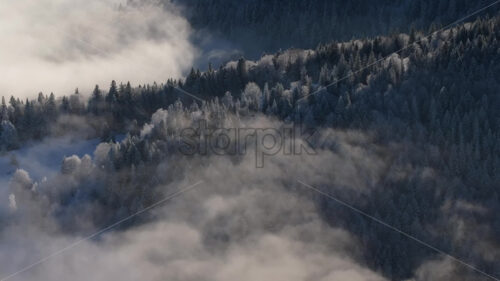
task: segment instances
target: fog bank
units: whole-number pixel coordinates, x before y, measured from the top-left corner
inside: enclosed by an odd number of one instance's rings
[[[192,31],[187,21],[181,17],[175,5],[167,4],[163,7],[153,1],[142,1],[138,4],[123,0],[42,0],[34,1],[22,0],[18,1],[0,0],[0,33],[3,39],[0,48],[0,96],[34,97],[40,90],[47,94],[52,92],[60,96],[72,93],[77,86],[83,92],[88,92],[96,83],[106,87],[112,79],[137,83],[150,83],[154,81],[163,81],[170,77],[178,77],[193,64],[196,56],[196,48],[188,41]]]

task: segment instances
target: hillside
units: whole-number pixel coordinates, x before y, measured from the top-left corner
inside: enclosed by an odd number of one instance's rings
[[[485,5],[485,1],[316,1],[302,16],[297,13],[310,1],[242,1],[238,6],[235,1],[214,0],[208,1],[182,0],[191,9],[193,25],[217,30],[245,46],[247,38],[237,37],[247,28],[262,36],[262,42],[251,47],[273,50],[285,46],[300,47],[265,55],[255,60],[242,58],[203,72],[194,68],[185,79],[142,85],[112,82],[109,90],[96,86],[93,92],[60,97],[40,93],[37,100],[2,99],[0,145],[4,153],[23,147],[26,143],[71,135],[83,139],[102,139],[92,155],[64,157],[58,174],[39,183],[24,170],[15,172],[9,186],[19,215],[1,214],[0,220],[10,226],[17,219],[29,221],[40,216],[40,224],[54,225],[57,233],[78,233],[82,236],[142,210],[163,196],[175,191],[175,187],[200,178],[207,182],[207,188],[177,204],[165,206],[165,225],[156,226],[173,237],[186,233],[188,255],[183,252],[163,258],[177,262],[187,260],[204,268],[216,268],[231,277],[223,265],[207,263],[207,256],[219,260],[231,257],[240,258],[249,252],[257,271],[268,266],[253,249],[253,244],[269,255],[274,251],[293,257],[282,268],[290,268],[307,251],[303,281],[322,274],[335,280],[332,268],[353,268],[360,280],[488,280],[485,276],[447,258],[407,237],[298,184],[296,177],[398,229],[495,276],[500,276],[500,192],[500,16],[484,16],[448,29],[434,29],[429,37],[427,25],[431,22],[445,22]],[[206,131],[237,128],[280,129],[287,126],[302,129],[303,135],[292,137],[318,154],[281,155],[277,153],[264,160],[265,168],[255,167],[254,152],[259,153],[260,145],[248,147],[251,153],[235,154],[230,148],[252,144],[252,140],[229,137],[229,145],[201,152],[207,142],[218,143],[218,134],[201,137]],[[136,227],[155,223],[160,215],[156,214],[125,224],[120,230],[127,234]],[[176,267],[171,270],[182,280],[201,278],[200,271],[193,275]],[[385,36],[374,36],[386,30],[411,25],[417,28]],[[289,11],[284,16],[272,17],[277,8]],[[217,272],[210,271],[210,280],[223,280]],[[398,13],[409,15],[393,22],[388,20]],[[367,14],[377,19],[368,31],[363,28],[373,21]],[[188,142],[183,142],[186,130],[190,133]],[[353,33],[360,39],[345,39]],[[332,261],[332,267],[317,262]]]
[[[301,48],[313,48],[322,43],[326,43],[333,40],[342,41],[409,31],[413,28],[419,30],[426,30],[447,25],[484,7],[491,3],[485,0],[477,1],[453,0],[420,0],[414,1],[396,0],[378,0],[374,1],[364,0],[320,0],[316,1],[298,0],[287,1],[273,0],[244,0],[240,1],[222,0],[172,0],[185,7],[185,14],[194,28],[200,30],[207,30],[233,43],[249,57],[254,58],[264,53],[271,53],[292,47]],[[477,15],[495,14],[494,10],[486,9]]]

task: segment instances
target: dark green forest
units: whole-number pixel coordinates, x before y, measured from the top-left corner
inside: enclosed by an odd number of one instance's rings
[[[300,0],[285,1],[273,0],[244,0],[240,1],[222,0],[173,0],[185,7],[185,13],[195,29],[208,30],[233,42],[247,54],[253,57],[258,56],[265,52],[270,53],[291,47],[302,48],[314,48],[321,43],[327,43],[333,40],[344,41],[387,34],[404,32],[409,33],[411,29],[430,30],[452,23],[475,12],[491,3],[485,0],[474,1],[458,0],[384,0],[380,1],[358,0],[318,0],[314,1]],[[477,15],[495,15],[495,9],[486,9]]]
[[[226,122],[238,124],[259,115],[311,131],[329,130],[368,132],[374,139],[370,147],[390,147],[391,153],[381,153],[384,160],[382,177],[374,183],[369,196],[352,192],[339,193],[342,200],[350,202],[379,219],[470,263],[495,276],[500,276],[500,95],[500,16],[484,13],[472,21],[441,30],[442,26],[487,4],[483,1],[448,0],[444,1],[290,1],[284,2],[272,0],[240,1],[212,0],[208,1],[182,0],[194,26],[217,31],[244,47],[257,38],[256,45],[248,46],[249,55],[256,49],[270,52],[255,60],[242,58],[217,67],[209,65],[205,72],[193,68],[185,79],[142,85],[132,85],[126,81],[96,86],[92,93],[75,93],[60,97],[41,92],[36,99],[2,98],[1,111],[0,145],[3,151],[16,149],[28,142],[66,134],[77,128],[80,121],[88,125],[83,138],[101,138],[108,151],[94,165],[88,164],[89,159],[68,158],[63,161],[61,175],[44,185],[59,183],[62,196],[47,196],[43,200],[57,200],[57,213],[70,232],[78,228],[68,220],[69,214],[93,214],[81,202],[91,202],[110,212],[108,217],[94,216],[95,225],[105,225],[125,214],[131,214],[153,202],[157,192],[155,185],[169,182],[169,175],[157,177],[154,168],[167,159],[181,162],[189,157],[178,152],[178,131],[173,124],[181,123],[193,126],[202,120],[215,129]],[[423,261],[436,257],[436,252],[422,246],[321,196],[311,194],[321,216],[328,224],[348,229],[366,250],[356,259],[392,280],[407,280]],[[454,212],[451,217],[467,223],[466,234],[454,239],[458,225],[443,212],[444,206]],[[150,134],[142,131],[153,115],[169,112],[165,120],[152,125]],[[465,280],[484,280],[473,271],[463,267],[458,274]],[[318,149],[339,150],[333,140],[312,142]],[[321,189],[334,193],[343,187],[322,183]],[[456,202],[482,207],[482,212],[471,211]],[[170,169],[171,174],[182,173],[185,165]],[[116,135],[126,135],[123,141],[115,142]],[[42,196],[35,191],[24,189],[34,197]],[[476,251],[480,242],[486,249]],[[426,176],[431,169],[436,176]],[[23,183],[13,183],[23,190]],[[403,170],[406,176],[396,177]],[[241,32],[250,28],[254,33]],[[281,50],[282,46],[295,47]]]

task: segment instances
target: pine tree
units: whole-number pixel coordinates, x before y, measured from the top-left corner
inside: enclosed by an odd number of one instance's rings
[[[9,121],[9,115],[8,108],[5,101],[5,99],[2,95],[2,98],[0,110],[0,122],[3,121]]]
[[[57,106],[54,94],[52,93],[51,93],[48,99],[45,109],[45,114],[47,115],[47,119],[52,121],[56,119],[58,115]]]
[[[98,85],[96,85],[93,91],[90,100],[89,98],[88,107],[89,111],[95,115],[99,115],[103,113],[102,112],[104,108],[104,102],[103,97]]]
[[[106,97],[106,101],[109,105],[110,104],[117,101],[118,93],[117,85],[115,80],[112,80],[110,88]]]
[[[240,84],[240,88],[243,88],[248,82],[248,69],[246,61],[244,58],[240,58],[237,63],[237,69],[236,67],[239,82]]]

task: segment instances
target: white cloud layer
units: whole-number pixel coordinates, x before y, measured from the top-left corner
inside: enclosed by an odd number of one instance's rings
[[[168,161],[156,167],[158,177],[175,173],[172,184],[158,187],[165,196],[201,180],[202,185],[140,216],[149,223],[133,225],[129,228],[109,232],[98,238],[86,241],[35,267],[14,276],[10,280],[91,280],[164,280],[181,281],[190,280],[213,281],[246,280],[329,281],[338,280],[361,281],[382,281],[386,279],[359,261],[363,249],[358,240],[347,231],[327,224],[319,215],[310,191],[299,185],[290,175],[294,175],[314,185],[330,182],[345,186],[343,190],[353,187],[360,192],[370,193],[370,186],[359,182],[359,178],[364,177],[367,182],[377,181],[379,172],[374,164],[381,160],[356,143],[364,144],[369,138],[360,134],[331,131],[332,136],[339,144],[338,152],[321,151],[318,155],[278,155],[267,158],[265,169],[255,169],[254,153],[248,153],[235,163],[230,157],[214,157]],[[44,213],[48,210],[57,209],[41,196],[34,200],[27,191],[32,182],[27,173],[18,170],[11,182],[10,189],[16,196],[9,206],[16,205],[8,214],[15,222],[0,229],[0,272],[4,276],[62,249],[94,231],[91,217],[77,214],[70,219],[87,231],[76,233],[61,231],[59,222]],[[58,189],[71,188],[50,179],[38,187],[39,193],[57,197]],[[272,126],[269,120],[252,121],[253,126]],[[98,159],[104,147],[99,147],[94,154],[94,160]],[[74,162],[79,162],[75,156],[70,158]],[[97,216],[107,215],[98,211]],[[91,203],[89,209],[96,210]]]
[[[0,45],[0,96],[34,96],[40,91],[47,93],[53,92],[59,95],[71,93],[77,87],[88,92],[96,83],[106,88],[112,79],[137,83],[161,82],[170,77],[179,77],[195,60],[196,50],[189,41],[191,30],[187,21],[179,15],[177,8],[171,4],[163,8],[151,1],[142,1],[141,5],[128,3],[124,0],[16,0],[0,0],[0,33],[2,37]]]

